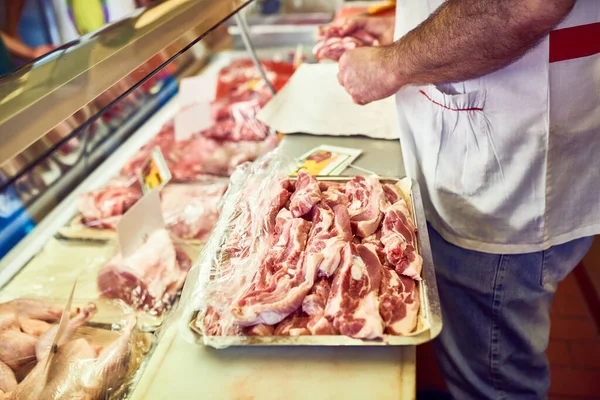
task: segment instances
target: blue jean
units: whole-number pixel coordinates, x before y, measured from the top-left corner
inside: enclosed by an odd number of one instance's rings
[[[462,249],[447,242],[430,227],[429,232],[436,271],[443,317],[443,329],[435,344],[438,360],[447,385],[455,400],[497,400],[546,399],[550,381],[549,367],[545,352],[549,341],[550,319],[550,306],[558,283],[578,264],[590,247],[593,238],[579,239],[541,252],[515,255],[494,255]]]

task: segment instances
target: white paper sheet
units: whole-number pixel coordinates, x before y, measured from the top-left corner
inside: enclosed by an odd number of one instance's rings
[[[394,96],[363,106],[355,104],[350,96],[339,84],[337,78],[338,68],[337,64],[329,63],[323,64],[302,64],[291,78],[284,88],[262,109],[257,118],[274,129],[287,134],[296,133],[336,136],[365,135],[373,138],[390,139],[398,139],[398,125]]]

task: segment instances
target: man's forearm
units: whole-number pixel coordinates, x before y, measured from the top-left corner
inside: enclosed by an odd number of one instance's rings
[[[419,26],[392,45],[385,49],[386,68],[396,74],[399,86],[410,84],[433,84],[471,79],[493,72],[513,62],[535,45],[570,12],[576,0],[448,0],[431,16]]]

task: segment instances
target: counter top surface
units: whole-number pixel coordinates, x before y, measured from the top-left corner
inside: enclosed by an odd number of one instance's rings
[[[387,140],[375,139],[359,136],[342,137],[338,136],[320,136],[305,134],[293,134],[284,136],[281,146],[285,153],[292,157],[296,158],[300,156],[313,148],[323,144],[337,146],[362,149],[364,151],[354,163],[357,167],[374,172],[382,176],[393,177],[405,177],[405,172],[399,140]],[[341,175],[360,175],[369,174],[367,172],[349,167]]]
[[[325,400],[378,399],[412,400],[416,397],[415,347],[241,347],[218,350],[190,343],[181,338],[175,326],[166,331],[148,365],[132,397],[136,400],[198,399],[224,400],[243,399],[267,400],[284,399],[288,400],[303,399]],[[365,152],[354,162],[358,167],[372,171],[383,176],[405,176],[399,141],[378,140],[362,137],[331,137],[295,134],[286,136],[281,145],[288,155],[295,158],[320,144],[358,148]],[[364,174],[366,172],[348,168],[342,175]]]

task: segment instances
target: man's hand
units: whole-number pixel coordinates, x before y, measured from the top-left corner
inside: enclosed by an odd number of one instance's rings
[[[386,59],[386,54],[390,50],[386,47],[362,47],[347,52],[339,59],[339,66],[338,81],[352,97],[355,103],[362,105],[381,99],[388,97],[396,93],[403,85],[401,81],[397,79],[399,75],[388,70]]]
[[[389,45],[393,43],[395,17],[380,17],[358,16],[348,18],[342,26],[343,32],[347,34],[359,30],[363,30],[377,38],[381,45]]]

